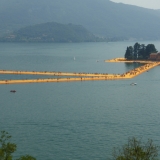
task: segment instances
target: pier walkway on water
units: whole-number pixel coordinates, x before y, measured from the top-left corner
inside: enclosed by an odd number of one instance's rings
[[[4,70],[0,70],[0,74],[17,74],[32,75],[44,75],[59,76],[76,76],[80,77],[78,76],[83,77],[85,76],[90,77],[102,77],[109,76],[113,76],[113,74],[101,73],[82,73],[78,72],[80,73],[72,72],[74,73],[64,72],[59,72],[49,71],[51,72],[47,71],[40,71],[42,72],[36,71],[20,71]]]
[[[38,79],[32,79],[14,80],[0,80],[0,84],[5,84],[24,83],[33,83],[52,82],[61,82],[80,81],[85,81],[104,80],[113,80],[126,79],[133,78],[138,75],[151,69],[156,66],[160,65],[160,62],[158,61],[126,61],[122,58],[117,58],[115,59],[105,61],[108,62],[123,62],[132,63],[134,62],[143,63],[144,65],[134,69],[122,74],[117,74],[99,73],[76,73],[58,72],[51,72],[45,71],[41,72],[33,71],[18,71],[0,70],[0,74],[16,74],[35,75],[42,75],[61,76],[76,76],[74,77],[60,78],[56,78]]]

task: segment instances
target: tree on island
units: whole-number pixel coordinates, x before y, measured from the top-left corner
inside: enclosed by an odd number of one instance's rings
[[[146,143],[142,143],[142,141],[134,137],[130,139],[128,139],[128,143],[122,146],[122,148],[114,148],[113,153],[113,158],[116,160],[157,160],[159,147],[155,145],[154,145],[152,140],[148,140]]]
[[[17,147],[16,144],[9,142],[9,141],[11,137],[8,133],[9,132],[3,131],[1,131],[0,140],[0,160],[12,160],[13,158],[12,154],[15,152]],[[29,155],[24,155],[26,156],[22,156],[16,160],[35,160],[37,159]]]
[[[146,46],[143,44],[139,44],[137,41],[132,48],[132,46],[127,47],[125,54],[125,55],[124,57],[128,60],[133,60],[137,59],[142,60],[147,60],[149,57],[151,53],[157,53],[157,49],[155,48],[154,44],[149,44]]]

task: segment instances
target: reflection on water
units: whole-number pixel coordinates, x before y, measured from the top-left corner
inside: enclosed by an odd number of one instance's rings
[[[137,68],[144,65],[144,64],[139,63],[135,62],[133,63],[124,63],[126,68],[125,67],[126,72],[135,68]]]

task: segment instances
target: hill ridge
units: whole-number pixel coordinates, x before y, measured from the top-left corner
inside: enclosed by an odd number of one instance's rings
[[[53,21],[58,23],[69,24],[67,23],[79,24],[83,26],[94,34],[100,36],[108,38],[118,37],[124,39],[128,38],[145,39],[160,39],[160,17],[159,10],[153,10],[139,7],[120,3],[115,3],[108,0],[80,0],[82,1],[76,0],[40,0],[12,0],[4,1],[6,0],[1,0],[0,13],[0,33],[1,35],[26,26],[31,25],[42,23],[51,22]]]
[[[46,22],[48,23],[37,24],[32,26],[28,26],[20,29],[8,35],[1,38],[0,37],[0,41],[5,42],[93,42],[106,41],[106,39],[97,37],[90,32],[82,26],[81,25],[67,24],[62,24],[55,22]]]

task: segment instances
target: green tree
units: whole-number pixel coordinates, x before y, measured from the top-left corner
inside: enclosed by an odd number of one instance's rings
[[[128,59],[132,58],[131,57],[131,54],[129,48],[127,47],[125,54],[125,58]]]
[[[16,144],[8,142],[10,141],[8,140],[12,137],[7,133],[9,132],[1,131],[0,142],[0,146],[1,144],[0,149],[0,160],[12,160],[12,152],[13,154],[16,150]]]
[[[125,58],[129,60],[133,59],[133,48],[134,47],[131,46],[127,47],[125,54]]]
[[[128,139],[128,143],[122,146],[122,148],[118,149],[120,148],[114,148],[113,152],[113,156],[115,160],[156,160],[158,156],[158,150],[159,150],[158,146],[154,145],[152,140],[149,140],[145,143],[141,143],[143,142],[139,139],[137,139],[134,137],[130,139]]]
[[[134,59],[137,59],[140,47],[140,44],[137,42],[136,42],[133,48],[134,53],[133,56],[134,54]]]
[[[141,44],[140,47],[138,54],[138,59],[145,59],[146,55],[146,46],[143,44]]]
[[[140,45],[137,41],[134,45],[134,52],[138,53],[139,47],[140,49]]]
[[[17,147],[15,143],[12,143],[8,141],[12,138],[11,137],[8,132],[4,131],[1,131],[0,140],[0,160],[12,160],[13,158],[12,154],[15,152]],[[24,156],[22,156],[18,159],[16,160],[37,160],[33,157],[28,155]]]

